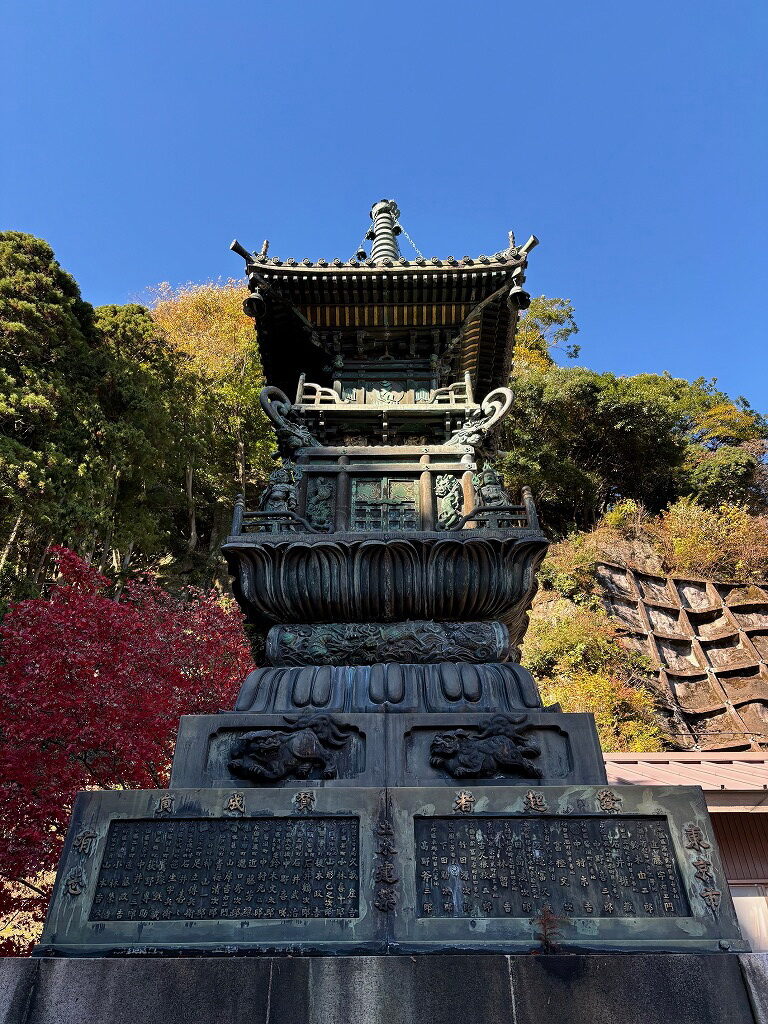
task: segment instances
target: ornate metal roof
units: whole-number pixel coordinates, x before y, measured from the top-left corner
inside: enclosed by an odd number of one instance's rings
[[[398,347],[415,358],[438,357],[442,360],[444,381],[469,374],[478,397],[507,382],[519,312],[529,304],[529,295],[523,290],[528,254],[538,241],[532,236],[524,246],[517,247],[511,234],[508,248],[490,256],[405,259],[397,254],[398,210],[393,200],[383,200],[372,207],[372,256],[366,259],[302,261],[269,257],[267,243],[257,255],[233,241],[232,248],[245,259],[250,293],[244,309],[256,319],[266,379],[291,395],[296,389],[300,367],[319,384],[331,383],[329,360],[336,356],[370,358],[377,344],[389,354]]]

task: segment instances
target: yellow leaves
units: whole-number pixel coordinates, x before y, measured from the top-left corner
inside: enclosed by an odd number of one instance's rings
[[[619,641],[617,627],[602,609],[577,606],[571,600],[539,600],[534,605],[529,628],[523,644],[523,663],[531,670],[538,682],[545,703],[560,703],[564,711],[593,713],[604,750],[658,751],[665,744],[653,694],[645,687],[652,667],[646,659],[626,649]]]
[[[553,581],[562,564],[568,565],[579,557],[578,564],[588,570],[590,561],[604,560],[634,564],[647,571],[672,575],[689,575],[735,582],[760,582],[768,578],[768,515],[752,515],[746,507],[738,503],[724,502],[711,509],[691,497],[682,497],[657,516],[651,517],[641,504],[629,499],[619,502],[605,514],[591,533],[577,535],[554,547],[554,565],[549,569],[550,557],[544,564],[544,582],[562,591]]]
[[[625,537],[637,536],[641,530],[649,520],[649,516],[643,505],[632,499],[624,499],[611,507],[604,515],[600,521],[600,525],[617,530]]]
[[[259,406],[258,397],[264,381],[252,320],[242,312],[242,303],[248,292],[240,280],[230,279],[196,284],[191,283],[175,288],[166,283],[149,290],[152,301],[151,315],[170,345],[189,357],[188,389],[189,401],[184,404],[183,414],[195,425],[192,435],[197,437],[197,446],[190,455],[189,466],[195,465],[196,481],[215,467],[216,474],[229,464],[226,475],[241,491],[249,480],[265,479],[271,466],[273,435],[268,421]]]
[[[656,752],[664,747],[664,739],[656,713],[653,696],[646,690],[608,674],[583,671],[576,671],[551,681],[544,681],[539,685],[545,702],[559,702],[565,712],[585,712],[594,714],[603,751]]]
[[[242,303],[248,292],[240,280],[231,279],[224,281],[188,284],[173,288],[166,282],[150,289],[153,318],[173,346],[190,356],[197,372],[214,380],[230,377],[233,372],[241,371],[253,357],[255,346],[253,321],[243,313]]]
[[[578,606],[570,600],[560,599],[555,601],[538,599],[534,605],[529,628],[524,638],[523,655],[526,664],[536,676],[556,677],[560,674],[570,674],[577,671],[604,672],[623,678],[629,678],[645,667],[640,658],[627,650],[618,642],[616,626],[601,608]]]
[[[531,370],[547,371],[554,365],[551,357],[539,348],[533,347],[517,343],[514,350],[512,372],[513,376]]]
[[[744,581],[758,581],[768,576],[768,517],[751,515],[742,505],[724,503],[714,509],[709,509],[688,498],[683,498],[669,507],[652,525],[654,539],[664,552],[666,568],[671,572],[686,572],[697,575]]]
[[[529,308],[520,319],[517,326],[514,356],[513,373],[518,374],[531,369],[546,370],[554,365],[551,352],[558,349],[570,358],[577,358],[579,347],[568,340],[580,330],[575,322],[573,305],[569,299],[540,297],[532,298]]]
[[[696,418],[695,431],[701,434],[704,441],[717,441],[725,443],[732,443],[749,440],[756,436],[756,421],[755,414],[751,411],[746,411],[729,402],[721,402],[700,413]]]

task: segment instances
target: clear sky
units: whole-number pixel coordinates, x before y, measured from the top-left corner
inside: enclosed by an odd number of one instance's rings
[[[426,257],[489,254],[505,247],[510,227],[521,242],[533,231],[542,241],[530,259],[527,288],[534,294],[569,297],[576,307],[584,365],[624,374],[667,370],[679,376],[717,376],[723,388],[768,412],[768,361],[765,318],[768,218],[768,5],[765,0],[645,0],[568,0],[380,3],[195,0],[69,0],[27,0],[4,6],[0,82],[4,143],[0,174],[0,224],[44,236],[93,304],[129,301],[151,284],[241,275],[242,261],[227,251],[233,235],[251,249],[270,238],[272,256],[349,259],[366,229],[372,200],[396,197],[406,228]]]

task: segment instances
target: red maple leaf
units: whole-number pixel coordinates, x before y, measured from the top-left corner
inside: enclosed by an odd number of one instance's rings
[[[132,576],[117,601],[111,595],[111,582],[66,548],[55,548],[61,579],[44,599],[24,600],[13,605],[0,625],[0,780],[0,920],[23,914],[42,921],[75,793],[86,788],[160,788],[167,783],[179,715],[212,713],[232,705],[239,684],[253,665],[237,607],[223,605],[216,595],[189,588],[181,597],[171,596],[149,577]],[[24,939],[0,939],[0,953],[17,955],[26,951]]]

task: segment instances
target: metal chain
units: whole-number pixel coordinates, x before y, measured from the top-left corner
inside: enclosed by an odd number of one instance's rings
[[[402,233],[415,251],[419,259],[424,259],[423,255],[415,244],[410,236],[404,227],[399,223]]]
[[[411,237],[402,224],[398,222],[398,224],[401,229],[402,233],[416,253],[418,258],[422,260],[424,259],[422,252],[418,248]],[[367,232],[363,237],[352,258],[357,258],[357,252],[361,249],[365,249],[365,243],[367,240]]]

